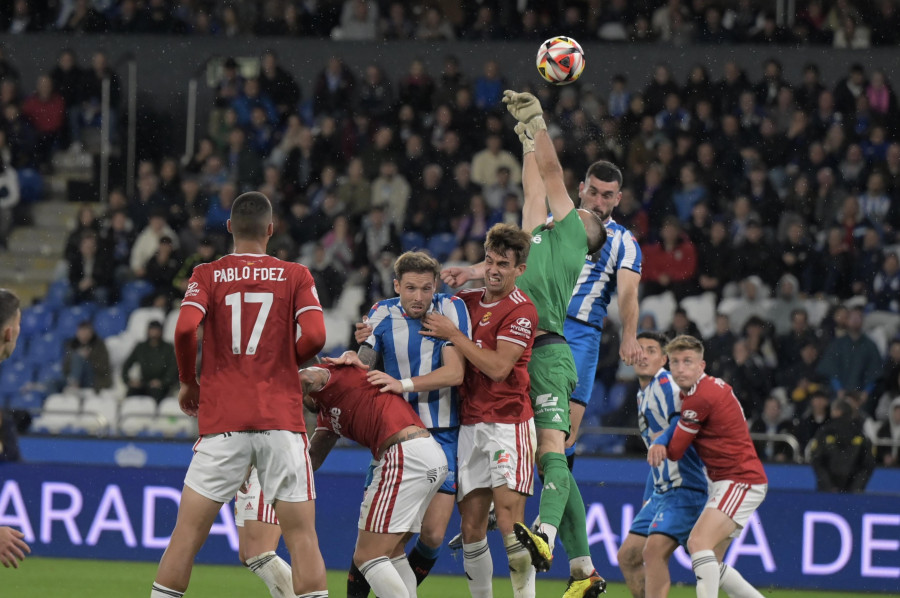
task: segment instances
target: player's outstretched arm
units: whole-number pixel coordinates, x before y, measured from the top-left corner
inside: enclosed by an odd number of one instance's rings
[[[517,132],[521,130],[527,138],[533,140],[535,149],[534,154],[538,172],[542,180],[550,210],[555,220],[563,220],[575,206],[566,189],[563,176],[563,171],[552,143],[547,132],[541,105],[535,96],[529,93],[518,93],[507,89],[502,100],[511,114],[524,126],[517,128]],[[534,227],[524,227],[527,231]]]
[[[522,178],[524,198],[522,226],[523,230],[530,232],[547,221],[546,192],[535,158],[533,139],[529,137],[525,131],[525,125],[519,123],[515,129],[523,146],[523,169]]]

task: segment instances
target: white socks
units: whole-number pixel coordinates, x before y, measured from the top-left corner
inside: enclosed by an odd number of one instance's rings
[[[155,582],[154,582],[151,589],[150,598],[183,598],[184,592],[173,590]]]
[[[528,552],[521,543],[516,539],[515,534],[504,535],[504,542],[508,558],[514,598],[535,598],[535,578],[536,572],[531,563],[531,558]]]
[[[710,550],[701,550],[691,555],[692,567],[697,580],[697,584],[696,589],[698,598],[718,598],[719,580],[719,566],[714,551]]]
[[[469,544],[463,544],[464,566],[469,588],[472,598],[492,598],[492,586],[493,564],[486,537],[480,541]]]
[[[359,568],[376,596],[381,596],[395,598],[410,598],[405,584],[400,574],[387,557],[380,557],[361,564]]]
[[[406,553],[402,555],[391,559],[392,566],[396,569],[404,583],[410,598],[416,598],[417,586],[417,579],[407,558]]]
[[[569,561],[570,567],[570,575],[577,580],[587,579],[595,571],[595,567],[590,556],[574,557]]]
[[[328,590],[323,590],[321,591],[316,591],[309,593],[299,595],[295,598],[328,598]]]
[[[262,579],[269,589],[272,598],[285,598],[294,596],[291,568],[286,562],[273,551],[269,551],[247,560],[245,564],[252,572]]]
[[[719,564],[720,578],[720,587],[727,593],[730,598],[764,598],[762,594],[759,592],[744,579],[738,571],[729,566],[724,563]]]

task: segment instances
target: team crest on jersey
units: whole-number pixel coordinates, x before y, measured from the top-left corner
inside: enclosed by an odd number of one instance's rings
[[[488,324],[492,315],[492,312],[488,311],[483,315],[479,324],[481,326]]]
[[[186,298],[195,296],[199,294],[199,284],[196,282],[190,282],[186,290],[185,295]]]

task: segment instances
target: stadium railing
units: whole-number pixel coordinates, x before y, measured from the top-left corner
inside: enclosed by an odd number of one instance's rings
[[[794,463],[800,464],[804,463],[799,443],[795,436],[785,433],[768,434],[766,433],[750,433],[751,439],[758,442],[775,442],[787,444],[792,450],[792,459]],[[599,426],[586,426],[581,428],[581,434],[584,435],[592,434],[610,436],[640,436],[639,428],[629,427]]]

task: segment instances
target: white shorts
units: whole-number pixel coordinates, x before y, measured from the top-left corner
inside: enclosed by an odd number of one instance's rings
[[[243,527],[245,521],[257,521],[277,525],[279,524],[273,506],[264,502],[264,496],[258,478],[257,469],[252,467],[246,481],[239,489],[235,497],[234,513],[236,526]]]
[[[392,445],[375,464],[372,481],[367,488],[360,510],[358,529],[376,533],[390,533],[419,532],[426,509],[446,478],[448,472],[447,459],[440,445],[431,437],[421,437]]]
[[[202,436],[195,444],[193,456],[185,478],[185,485],[202,495],[214,501],[223,503],[230,502],[246,479],[251,466],[256,466],[264,502],[271,505],[278,500],[289,502],[301,502],[315,500],[315,492],[312,469],[308,453],[308,440],[306,434],[281,430],[232,432]]]
[[[461,500],[470,492],[477,489],[498,487],[505,485],[511,489],[526,495],[533,495],[536,435],[533,417],[525,422],[516,424],[482,423],[461,426],[458,449],[458,482],[457,501]]]
[[[705,508],[712,508],[717,509],[725,514],[737,524],[737,528],[731,537],[737,537],[751,516],[763,501],[767,492],[767,484],[750,484],[725,480],[713,482],[712,490]]]

